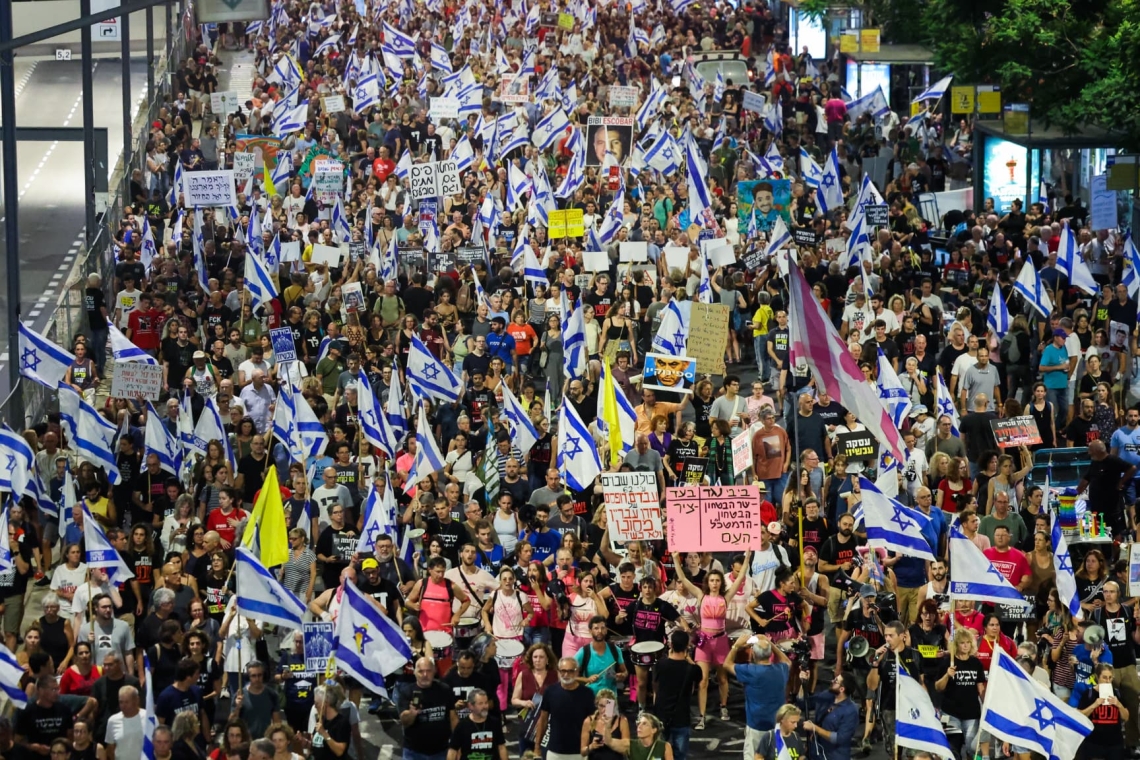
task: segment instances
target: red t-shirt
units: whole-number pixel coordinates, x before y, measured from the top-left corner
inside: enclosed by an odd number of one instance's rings
[[[236,508],[228,515],[223,515],[221,508],[216,508],[207,515],[206,531],[215,530],[222,539],[232,545],[235,541],[237,525],[247,517],[247,513],[240,508]]]
[[[1019,549],[1010,548],[1003,552],[999,551],[995,546],[983,552],[997,570],[1015,587],[1019,584],[1022,578],[1031,575],[1031,569],[1023,553]]]
[[[138,347],[144,350],[157,350],[160,344],[160,333],[162,325],[165,320],[162,311],[155,309],[151,309],[147,311],[136,310],[130,314],[128,326],[131,331],[131,340]]]
[[[533,346],[537,341],[537,336],[534,330],[530,325],[525,323],[522,325],[512,322],[507,326],[506,331],[515,341],[516,345],[516,354],[521,357],[528,356],[532,351]]]

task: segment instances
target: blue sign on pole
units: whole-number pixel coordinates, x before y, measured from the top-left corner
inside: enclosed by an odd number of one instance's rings
[[[271,340],[275,359],[278,364],[297,360],[296,348],[291,328],[287,327],[277,328],[271,330]]]

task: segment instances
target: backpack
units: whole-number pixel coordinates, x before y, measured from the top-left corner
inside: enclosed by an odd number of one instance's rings
[[[583,654],[580,672],[585,675],[587,672],[592,653],[592,642],[581,650]],[[615,644],[608,640],[606,643],[613,661],[618,665],[622,662]]]
[[[1020,363],[1022,357],[1016,334],[1011,331],[1004,336],[999,345],[999,355],[1003,363],[1008,366]]]
[[[520,608],[520,613],[522,618],[525,622],[525,615],[523,598],[523,594],[516,588],[515,593],[516,599]],[[489,619],[493,620],[495,607],[497,602],[498,590],[493,593],[492,601],[488,615]]]

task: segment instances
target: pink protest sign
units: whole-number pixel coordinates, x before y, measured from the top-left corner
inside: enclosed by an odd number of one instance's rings
[[[761,500],[757,486],[697,486],[666,489],[667,539],[669,548],[674,551],[737,551],[760,548],[762,523],[760,506]]]

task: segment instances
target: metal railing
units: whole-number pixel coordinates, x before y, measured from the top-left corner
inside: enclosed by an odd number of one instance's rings
[[[113,304],[115,259],[114,233],[128,203],[125,197],[133,169],[144,169],[150,125],[171,96],[172,62],[183,61],[192,42],[185,32],[186,14],[176,14],[173,20],[175,28],[168,30],[169,57],[165,45],[154,65],[155,92],[147,92],[147,106],[140,109],[133,124],[133,144],[130,157],[122,155],[112,171],[108,186],[114,192],[98,222],[99,226],[90,246],[79,254],[62,286],[52,314],[43,332],[48,339],[69,350],[75,337],[88,332],[89,327],[84,304],[87,279],[92,273],[100,276],[107,304]],[[10,420],[11,405],[17,393],[21,394],[25,428],[44,420],[47,414],[58,409],[58,393],[38,383],[21,379],[0,406],[0,416]],[[10,347],[10,356],[15,357],[15,347]]]

